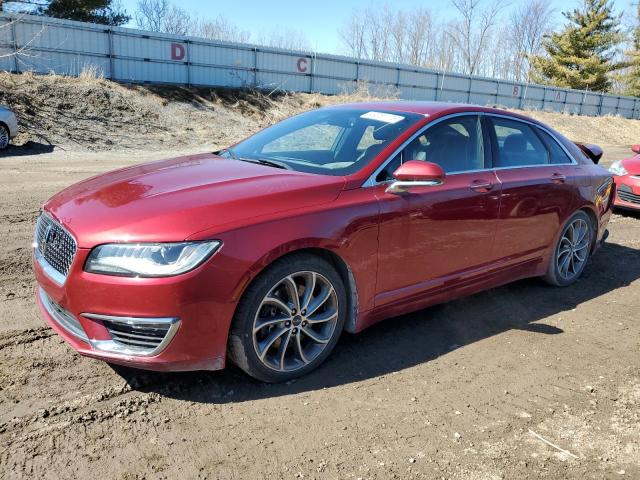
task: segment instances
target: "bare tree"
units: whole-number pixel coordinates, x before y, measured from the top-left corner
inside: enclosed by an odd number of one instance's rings
[[[506,37],[508,38],[509,42],[515,49],[513,63],[513,78],[517,81],[524,81],[528,79],[529,73],[529,58],[540,53],[542,49],[542,41],[545,34],[550,30],[553,11],[549,4],[546,0],[531,0],[520,6],[512,12]]]
[[[476,73],[477,68],[480,61],[492,28],[495,24],[500,7],[498,2],[491,4],[485,8],[481,5],[484,0],[451,0],[451,2],[462,18],[458,21],[452,23],[448,31],[449,37],[456,45],[460,49],[465,65],[465,73],[472,74]]]
[[[433,53],[436,42],[436,37],[433,19],[430,11],[425,8],[416,8],[408,18],[405,32],[405,49],[406,55],[403,61],[415,65],[423,66],[428,64]]]
[[[251,36],[250,32],[240,29],[221,15],[214,19],[206,19],[195,23],[193,35],[204,38],[239,43],[245,43],[249,41]]]
[[[384,5],[381,9],[371,7],[366,10],[366,17],[367,21],[366,28],[369,46],[369,51],[370,59],[377,61],[390,61],[392,53],[392,43],[391,36],[393,17],[392,11],[388,5]]]
[[[139,0],[137,4],[137,9],[134,16],[136,25],[141,29],[157,32],[163,32],[168,11],[171,6],[169,0]]]
[[[139,28],[156,32],[195,36],[210,39],[241,43],[248,42],[251,36],[249,32],[242,30],[221,15],[213,19],[205,19],[199,20],[184,9],[175,5],[169,0],[139,0],[135,17],[136,24]]]
[[[312,49],[309,40],[304,31],[290,28],[274,28],[267,32],[264,32],[254,41],[258,44],[278,48],[286,49],[311,51]]]
[[[141,29],[157,32],[184,35],[190,34],[194,28],[194,22],[189,13],[185,10],[172,4],[169,0],[139,0],[135,14],[136,25]]]
[[[164,33],[180,35],[191,35],[194,29],[194,21],[189,13],[185,10],[179,7],[172,5],[168,10],[166,16],[164,28]]]
[[[392,13],[387,11],[386,19],[389,23],[390,27],[389,31],[390,41],[390,57],[391,61],[402,63],[406,63],[408,54],[407,49],[407,30],[409,22],[409,16],[403,11],[402,10]]]
[[[359,11],[353,11],[347,23],[338,31],[346,54],[359,58],[381,61],[390,61],[420,65],[426,63],[430,51],[433,47],[435,36],[435,30],[431,12],[425,8],[420,8],[409,10],[393,10],[388,4],[381,7],[369,7]]]
[[[350,18],[346,25],[339,29],[339,35],[345,48],[345,53],[350,56],[357,58],[366,58],[368,57],[366,45],[366,21],[364,12],[354,10],[352,13]]]

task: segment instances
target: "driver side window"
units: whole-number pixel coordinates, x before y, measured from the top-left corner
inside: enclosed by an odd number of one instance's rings
[[[465,115],[444,120],[429,127],[413,140],[385,166],[375,179],[379,182],[385,182],[393,179],[393,173],[402,163],[412,160],[428,161],[440,165],[447,174],[477,170],[485,168],[485,156],[481,121],[479,115]]]

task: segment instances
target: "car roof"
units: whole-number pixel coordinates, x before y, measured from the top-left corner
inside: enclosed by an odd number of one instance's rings
[[[410,113],[415,113],[427,116],[440,116],[453,113],[468,112],[482,112],[506,115],[540,124],[537,120],[502,108],[486,107],[475,105],[459,103],[428,101],[397,101],[390,101],[363,102],[335,105],[329,108],[351,108],[394,111]]]

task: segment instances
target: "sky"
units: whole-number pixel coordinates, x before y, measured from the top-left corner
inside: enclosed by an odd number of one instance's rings
[[[234,1],[206,0],[182,0],[173,2],[201,18],[216,17],[220,14],[243,30],[252,32],[254,37],[281,27],[303,31],[308,39],[311,48],[324,53],[340,53],[341,44],[337,29],[348,21],[350,14],[355,10],[361,10],[370,5],[389,5],[406,10],[421,6],[429,8],[436,17],[445,21],[455,17],[455,11],[448,0],[397,0],[393,1],[351,0],[321,0],[316,8],[311,7],[315,2],[300,0],[238,0]],[[562,24],[563,18],[560,11],[571,9],[579,4],[579,0],[548,0],[555,12],[555,19],[558,24]],[[635,9],[632,5],[637,0],[615,0],[614,5],[619,12],[624,12],[629,19],[635,15]],[[136,9],[137,0],[120,0],[131,15]],[[507,8],[512,8],[528,0],[506,0]],[[135,27],[133,20],[127,26]]]

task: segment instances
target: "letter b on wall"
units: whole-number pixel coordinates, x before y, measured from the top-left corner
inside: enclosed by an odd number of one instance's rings
[[[171,46],[171,59],[174,60],[183,60],[184,58],[186,53],[185,48],[182,44],[176,43],[172,43]]]

